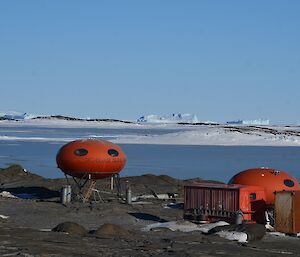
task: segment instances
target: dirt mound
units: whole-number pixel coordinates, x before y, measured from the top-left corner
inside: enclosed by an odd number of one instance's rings
[[[238,231],[245,232],[247,235],[247,240],[249,241],[260,240],[264,237],[266,233],[266,229],[264,225],[262,224],[245,224],[241,226],[240,227],[240,228],[235,230]]]
[[[19,181],[23,183],[30,182],[36,182],[44,180],[44,178],[35,174],[29,172],[25,170],[22,166],[18,165],[15,164],[8,167],[9,168],[0,169],[0,178],[1,184],[16,182],[20,182]]]
[[[122,184],[131,187],[133,193],[136,194],[151,194],[153,191],[157,193],[177,193],[181,190],[182,186],[182,181],[173,178],[165,175],[158,176],[150,174],[146,174],[139,176],[135,176],[122,178]]]
[[[52,231],[59,232],[64,232],[73,235],[84,235],[88,232],[85,229],[85,228],[78,224],[73,222],[65,222],[58,224],[54,229],[53,227]]]
[[[114,224],[113,224],[108,223],[104,224],[92,233],[98,236],[112,236],[116,237],[121,236],[126,236],[131,235],[131,232],[118,225]]]
[[[187,185],[191,184],[206,183],[220,184],[224,184],[224,183],[219,181],[213,180],[205,180],[201,178],[197,177],[198,178],[193,178],[184,180],[184,184],[188,184]]]
[[[145,175],[128,177],[126,179],[130,181],[128,182],[138,182],[143,184],[156,185],[164,185],[168,184],[173,185],[178,185],[178,182],[180,185],[180,180],[176,179],[166,175],[159,175],[147,174],[143,174]]]

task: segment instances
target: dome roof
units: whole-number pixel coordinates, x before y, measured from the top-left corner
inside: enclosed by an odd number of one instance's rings
[[[295,191],[300,190],[299,183],[296,178],[292,177],[288,173],[271,168],[251,168],[253,169],[248,169],[241,172],[237,174],[230,179],[229,184],[236,184],[256,186],[260,186],[265,188],[266,198],[266,204],[274,204],[275,197],[273,192],[280,191]]]

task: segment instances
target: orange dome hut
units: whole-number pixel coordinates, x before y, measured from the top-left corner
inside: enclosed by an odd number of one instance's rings
[[[56,157],[56,161],[59,169],[61,169],[65,174],[82,179],[83,178],[93,179],[94,180],[106,178],[118,173],[123,169],[126,163],[126,155],[119,146],[108,141],[104,140],[87,139],[85,140],[76,140],[66,144],[59,150]]]
[[[237,184],[253,186],[262,186],[265,190],[265,198],[266,204],[274,204],[275,198],[274,192],[279,191],[295,191],[300,190],[299,183],[296,179],[285,172],[277,170],[270,168],[253,168],[241,172],[232,177],[228,184]]]

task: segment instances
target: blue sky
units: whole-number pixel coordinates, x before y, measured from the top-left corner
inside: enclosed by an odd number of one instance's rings
[[[83,117],[135,119],[144,114],[195,113],[200,120],[223,121],[237,119],[269,118],[273,123],[300,123],[299,111],[300,107],[300,1],[295,0],[283,1],[272,0],[248,1],[214,1],[138,0],[134,1],[116,0],[105,1],[47,0],[26,1],[2,0],[0,4],[0,75],[1,97],[0,110],[16,110],[30,113],[59,114]]]

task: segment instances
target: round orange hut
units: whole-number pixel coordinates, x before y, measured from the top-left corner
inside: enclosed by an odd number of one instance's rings
[[[83,140],[76,140],[66,144],[59,150],[56,157],[56,161],[59,169],[61,169],[64,173],[69,175],[73,177],[97,180],[109,177],[120,172],[124,167],[126,163],[127,159],[125,154],[119,146],[108,141],[104,140],[88,139]]]
[[[296,191],[300,190],[299,183],[296,178],[292,177],[288,173],[271,168],[251,168],[253,169],[248,169],[237,174],[230,179],[229,184],[237,184],[253,186],[262,186],[265,190],[265,198],[266,204],[274,204],[275,198],[274,192],[279,191]]]

